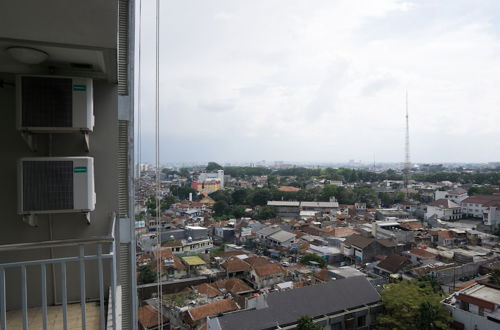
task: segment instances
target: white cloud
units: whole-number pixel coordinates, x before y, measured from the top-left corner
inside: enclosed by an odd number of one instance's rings
[[[490,2],[449,2],[388,0],[382,1],[179,1],[162,2],[161,57],[161,86],[163,157],[165,161],[222,159],[233,160],[270,159],[342,161],[353,158],[370,161],[375,153],[378,160],[397,161],[403,158],[404,92],[409,90],[412,154],[414,161],[482,161],[495,160],[491,150],[500,146],[497,124],[500,120],[498,87],[500,82],[500,58],[499,23]],[[142,99],[144,118],[144,140],[148,141],[152,120],[154,76],[154,9],[144,2],[143,29]],[[203,153],[196,148],[197,143],[204,146]],[[475,147],[464,150],[463,145]]]

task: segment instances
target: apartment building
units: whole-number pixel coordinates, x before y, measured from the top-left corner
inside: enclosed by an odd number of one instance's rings
[[[133,220],[133,180],[134,70],[134,0],[104,1],[17,0],[0,2],[0,105],[3,115],[0,125],[0,136],[4,142],[0,169],[3,174],[0,204],[4,226],[0,232],[0,328],[49,329],[59,328],[116,329],[137,329],[136,303],[135,244]]]
[[[484,212],[487,209],[485,204],[493,202],[500,202],[500,195],[475,195],[469,197],[465,199],[461,202],[462,213],[467,216],[479,218],[483,218]]]

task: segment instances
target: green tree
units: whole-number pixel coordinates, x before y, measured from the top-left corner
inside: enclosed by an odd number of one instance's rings
[[[491,187],[483,186],[481,187],[472,187],[468,189],[468,194],[469,196],[476,195],[490,195],[498,192],[498,190]]]
[[[449,321],[445,314],[447,311],[443,310],[443,306],[438,303],[432,303],[428,301],[424,301],[419,304],[416,317],[416,328],[423,330],[445,329],[449,329]]]
[[[141,266],[139,269],[140,282],[143,284],[154,283],[156,280],[157,279],[156,272],[153,272],[153,271],[150,265],[144,265],[146,266]]]
[[[161,200],[160,204],[160,208],[162,212],[168,210],[176,201],[175,197],[173,196],[166,196]]]
[[[185,168],[181,168],[179,171],[180,176],[183,177],[188,177],[190,176],[190,172],[189,169]]]
[[[175,196],[181,200],[185,200],[189,198],[189,195],[191,192],[193,197],[197,195],[198,192],[192,188],[188,186],[173,186],[169,188],[173,196]]]
[[[253,206],[258,205],[266,205],[267,201],[271,199],[271,193],[269,189],[264,188],[262,189],[257,189],[255,190],[250,198],[250,202]]]
[[[339,190],[339,187],[334,185],[328,185],[330,184],[326,185],[325,185],[320,194],[320,199],[323,201],[329,201],[330,198],[333,197],[337,198]]]
[[[238,219],[244,216],[245,214],[245,207],[242,205],[237,205],[232,207],[232,215],[236,218]]]
[[[215,216],[221,216],[225,215],[230,212],[228,203],[225,201],[221,200],[214,203],[213,209]]]
[[[489,282],[496,285],[500,285],[500,269],[498,268],[495,269],[494,268],[490,274]]]
[[[314,323],[313,319],[309,316],[308,315],[304,315],[298,319],[297,325],[297,329],[300,330],[321,330],[325,329],[323,327],[319,325]]]
[[[449,329],[449,325],[451,318],[446,308],[440,304],[442,297],[436,290],[431,283],[422,279],[415,279],[411,280],[406,280],[396,283],[390,284],[384,288],[381,294],[385,309],[384,313],[379,315],[377,319],[377,329],[399,329],[403,330],[422,329]]]
[[[206,170],[209,171],[213,171],[222,170],[223,168],[222,166],[215,162],[209,162],[207,166],[206,165]]]
[[[237,189],[231,194],[232,200],[232,202],[236,204],[246,204],[247,202],[248,191],[245,189]]]
[[[265,205],[267,206],[261,206],[255,217],[258,220],[266,220],[277,217],[276,216],[276,212],[273,207]]]

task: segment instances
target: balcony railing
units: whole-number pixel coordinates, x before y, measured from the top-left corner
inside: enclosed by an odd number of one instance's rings
[[[116,296],[116,261],[114,232],[115,228],[115,222],[113,218],[109,236],[78,239],[56,240],[50,241],[27,243],[0,245],[0,252],[4,253],[25,250],[56,249],[71,247],[78,247],[78,255],[65,257],[15,262],[0,264],[0,330],[7,330],[6,271],[15,269],[19,271],[21,282],[20,289],[22,326],[23,330],[29,329],[28,316],[28,292],[27,269],[36,268],[40,269],[41,307],[42,326],[44,330],[50,329],[49,324],[47,298],[47,265],[59,265],[60,286],[60,297],[62,312],[62,328],[66,330],[73,327],[69,325],[68,306],[68,292],[67,283],[68,275],[67,264],[77,264],[79,272],[79,295],[81,315],[81,329],[87,329],[86,265],[90,261],[97,261],[99,293],[99,329],[117,329]],[[110,285],[108,313],[105,310],[105,280],[109,280]],[[85,255],[86,247],[97,248],[97,253],[93,255]],[[104,267],[107,262],[110,268],[109,277],[105,279]],[[13,288],[8,285],[9,291]],[[105,248],[108,252],[103,252]],[[106,322],[109,318],[111,322]]]

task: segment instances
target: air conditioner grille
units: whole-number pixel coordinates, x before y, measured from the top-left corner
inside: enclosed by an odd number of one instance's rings
[[[23,207],[25,211],[41,211],[56,210],[73,209],[73,161],[25,161],[23,164]]]
[[[71,127],[73,122],[72,115],[72,79],[67,79],[44,77],[31,77],[27,76],[22,78],[22,126],[27,127]]]

